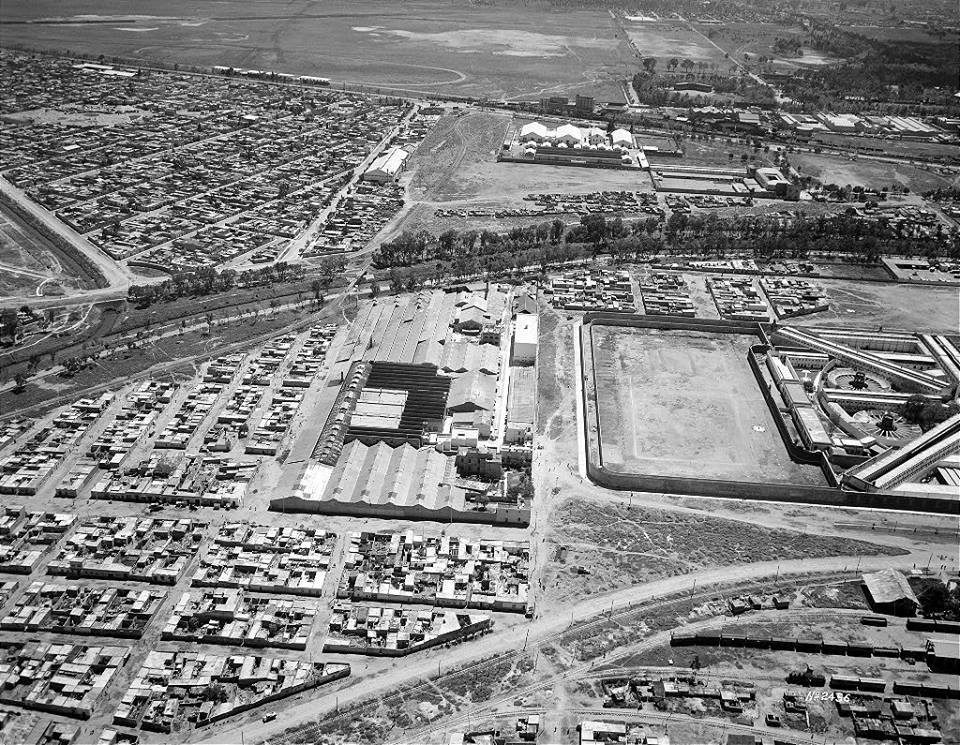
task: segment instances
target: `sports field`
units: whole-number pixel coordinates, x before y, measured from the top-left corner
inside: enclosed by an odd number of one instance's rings
[[[791,462],[745,357],[754,337],[646,329],[593,326],[593,347],[603,464],[611,470],[631,473],[783,483],[823,484],[820,470]]]
[[[4,7],[3,41],[34,47],[159,60],[184,65],[225,65],[321,76],[361,83],[490,98],[538,97],[542,95],[588,93],[602,100],[622,100],[619,82],[632,76],[631,53],[625,41],[615,37],[615,25],[607,12],[502,4],[496,6],[447,0],[423,0],[399,4],[378,0],[332,0],[328,2],[252,0],[199,3],[182,0],[144,0],[133,5],[123,0],[41,0]]]

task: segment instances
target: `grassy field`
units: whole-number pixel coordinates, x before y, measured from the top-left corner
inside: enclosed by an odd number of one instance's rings
[[[803,175],[810,175],[825,184],[833,183],[842,186],[848,184],[853,186],[860,185],[867,187],[886,187],[898,184],[906,185],[913,192],[923,192],[934,189],[960,185],[960,177],[941,174],[906,164],[884,163],[862,159],[855,161],[826,155],[805,153],[794,153],[790,155],[791,164]]]
[[[825,289],[831,307],[828,311],[790,321],[802,325],[815,325],[824,323],[867,328],[883,327],[910,330],[955,333],[960,326],[960,306],[958,288],[866,283],[862,284],[841,280],[820,279],[815,281]]]
[[[729,566],[776,559],[816,558],[860,552],[864,555],[897,554],[899,550],[861,541],[758,526],[742,521],[635,506],[568,500],[552,514],[548,539],[554,552],[553,559],[545,569],[544,584],[548,594],[569,599],[576,599],[662,578],[719,566]],[[557,550],[562,545],[566,550],[565,557],[559,561]],[[587,567],[589,574],[578,574],[576,566]]]
[[[629,16],[625,22],[626,32],[643,57],[656,57],[663,69],[671,58],[688,59],[694,62],[703,62],[721,64],[725,62],[724,53],[702,35],[682,22],[670,21],[631,21]]]
[[[8,20],[60,19],[77,21],[76,16],[87,16],[97,23],[51,23],[5,26],[4,41],[44,48],[162,60],[189,65],[228,65],[323,76],[363,83],[496,98],[533,97],[555,93],[589,93],[603,100],[622,100],[619,83],[631,75],[629,47],[615,38],[613,20],[605,12],[508,5],[491,6],[439,0],[408,1],[401,6],[385,1],[334,0],[320,4],[304,0],[283,3],[255,0],[197,4],[183,0],[138,3],[135,10],[121,0],[41,1],[4,10]]]
[[[840,63],[841,59],[828,56],[817,50],[804,47],[802,57],[785,57],[775,49],[775,43],[778,38],[791,39],[803,37],[805,31],[799,26],[786,26],[774,23],[729,23],[720,27],[712,26],[703,26],[699,29],[732,58],[740,62],[755,63],[758,55],[774,60],[774,67],[778,69],[804,67]]]
[[[597,388],[609,394],[598,397],[603,462],[611,470],[635,473],[788,483],[823,483],[818,469],[792,464],[745,357],[753,341],[751,337],[594,326],[593,339]]]

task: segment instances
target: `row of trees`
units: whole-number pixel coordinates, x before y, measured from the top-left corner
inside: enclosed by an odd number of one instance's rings
[[[943,234],[931,238],[915,238],[904,232],[903,224],[886,219],[865,220],[851,210],[841,214],[809,216],[797,215],[786,221],[757,214],[722,217],[713,212],[705,215],[673,212],[665,222],[655,216],[626,223],[620,215],[609,219],[601,214],[584,215],[578,224],[567,226],[560,220],[511,229],[506,233],[448,230],[436,237],[426,231],[402,234],[394,241],[384,244],[374,257],[374,267],[392,270],[387,276],[395,289],[402,289],[408,283],[450,276],[465,276],[484,271],[496,272],[605,252],[621,260],[638,259],[658,253],[677,252],[694,255],[717,256],[746,251],[763,259],[801,258],[812,252],[847,253],[872,264],[885,254],[960,257],[960,246],[954,236]],[[408,274],[396,270],[420,266],[424,270]],[[554,250],[562,245],[573,249],[565,253]]]
[[[128,299],[147,306],[155,302],[169,302],[185,297],[206,296],[244,287],[267,286],[305,279],[305,265],[279,262],[274,264],[239,272],[232,269],[217,270],[212,267],[202,267],[193,271],[176,273],[163,282],[145,285],[134,285],[129,288]],[[311,285],[314,295],[318,298],[321,289],[330,286],[337,275],[342,272],[345,264],[341,257],[332,257],[321,262],[317,268],[317,277]]]
[[[639,99],[642,103],[652,106],[676,105],[678,106],[716,104],[717,100],[687,92],[673,90],[674,79],[643,70],[634,74],[631,84]],[[735,74],[735,69],[725,75],[717,74],[695,76],[697,81],[710,85],[715,93],[726,94],[728,99],[738,104],[772,107],[776,102],[774,93],[768,86],[762,85],[749,76]]]

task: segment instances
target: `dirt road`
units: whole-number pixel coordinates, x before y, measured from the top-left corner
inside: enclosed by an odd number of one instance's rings
[[[267,723],[251,718],[247,721],[216,732],[199,733],[195,742],[225,744],[243,741],[258,742],[280,735],[286,728],[313,720],[335,708],[394,691],[406,684],[427,679],[436,673],[438,655],[442,655],[442,666],[448,669],[471,663],[504,651],[521,649],[526,641],[528,647],[546,643],[566,631],[569,626],[597,619],[611,613],[685,591],[777,576],[832,574],[845,568],[871,571],[886,568],[908,568],[913,564],[921,565],[944,550],[941,545],[904,556],[857,557],[847,556],[778,562],[773,561],[707,570],[656,581],[588,599],[570,607],[569,612],[539,616],[526,626],[522,624],[505,631],[492,633],[472,643],[438,651],[404,662],[370,680],[361,678],[336,691],[318,691],[316,696],[283,709],[277,720]]]

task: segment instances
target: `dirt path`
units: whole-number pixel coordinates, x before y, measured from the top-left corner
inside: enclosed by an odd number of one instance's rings
[[[78,252],[82,254],[102,272],[111,291],[126,290],[134,278],[133,273],[98,249],[80,234],[68,227],[52,214],[43,209],[30,200],[24,192],[0,176],[0,190],[4,195],[17,204],[19,209],[29,214],[44,225],[50,232],[60,236],[71,244]],[[91,289],[87,296],[99,292]]]

